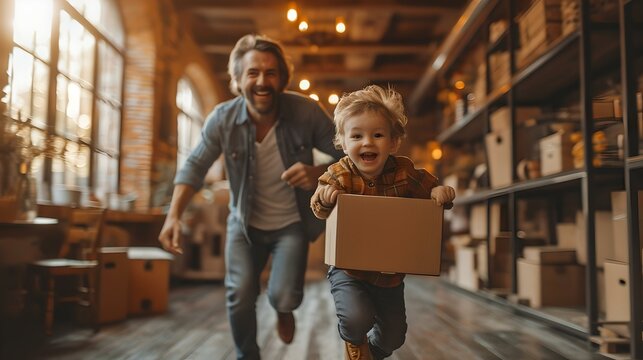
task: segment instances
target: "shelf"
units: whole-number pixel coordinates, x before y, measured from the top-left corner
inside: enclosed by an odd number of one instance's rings
[[[487,97],[488,100],[483,104],[474,112],[465,116],[459,121],[455,123],[437,136],[437,140],[442,143],[457,143],[470,141],[479,138],[485,131],[484,114],[487,108],[502,99],[507,93],[507,89],[505,88],[490,93]]]
[[[513,76],[512,83],[515,89],[515,98],[518,103],[536,103],[541,102],[549,98],[553,95],[571,86],[579,81],[579,53],[580,33],[576,31],[567,36],[559,39],[551,44],[541,56]]]
[[[555,174],[541,178],[520,182],[500,188],[484,190],[470,195],[455,199],[454,205],[464,205],[484,201],[489,199],[506,195],[510,193],[533,191],[540,191],[544,190],[549,191],[572,186],[574,182],[579,180],[585,177],[585,171],[579,169],[561,173]]]
[[[517,104],[531,104],[544,102],[580,82],[580,33],[576,31],[553,42],[542,55],[513,77],[512,82],[515,92],[515,97]],[[620,54],[617,29],[610,25],[591,32],[591,70],[594,76],[607,70],[618,69],[619,55]]]
[[[639,156],[632,157],[627,159],[627,168],[630,169],[639,169],[643,168],[643,155],[639,155]]]

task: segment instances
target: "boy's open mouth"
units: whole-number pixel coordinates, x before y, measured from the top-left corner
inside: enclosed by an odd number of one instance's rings
[[[377,158],[377,154],[375,153],[369,152],[365,152],[367,153],[363,153],[359,156],[361,156],[362,160],[367,161],[373,161]]]

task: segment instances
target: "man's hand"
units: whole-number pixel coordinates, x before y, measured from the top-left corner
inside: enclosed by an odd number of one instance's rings
[[[431,198],[436,200],[437,204],[441,206],[449,204],[455,199],[455,191],[452,187],[448,186],[435,186],[431,191]]]
[[[322,175],[326,167],[325,165],[321,166],[313,166],[304,164],[300,162],[297,162],[282,173],[281,178],[284,181],[291,187],[299,187],[310,192],[316,188],[318,182],[318,178]]]
[[[183,253],[180,242],[181,240],[181,225],[179,220],[168,216],[166,219],[161,231],[158,239],[164,249],[174,254],[181,254]]]

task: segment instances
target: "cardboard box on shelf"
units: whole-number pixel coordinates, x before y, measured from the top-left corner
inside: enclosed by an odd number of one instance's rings
[[[326,239],[325,260],[326,264],[349,269],[428,275],[439,275],[440,268],[443,216],[443,208],[437,205],[434,200],[373,196],[353,195],[344,194],[339,197],[336,205],[326,222]]]
[[[557,246],[563,248],[575,248],[577,240],[576,227],[576,223],[556,223],[556,232]]]
[[[551,43],[561,35],[562,31],[560,0],[535,0],[532,4],[524,13],[517,17],[517,21],[519,30],[520,48],[517,54],[517,61],[518,67],[524,66],[532,58],[538,55],[545,50],[547,44]]]
[[[487,210],[485,204],[475,204],[470,207],[469,226],[469,231],[471,238],[478,239],[483,239],[487,237]]]
[[[606,260],[604,264],[604,275],[606,294],[606,321],[630,321],[629,270],[628,263],[612,260]]]
[[[562,132],[558,132],[556,133],[541,139],[539,144],[540,148],[541,162],[541,174],[544,176],[561,172],[573,168],[573,160],[571,152],[572,144],[569,138],[569,134]]]
[[[167,310],[169,291],[170,261],[174,258],[171,254],[155,247],[131,247],[128,249],[129,267],[129,284],[128,309],[130,315],[139,315],[163,313]]]
[[[629,262],[628,238],[627,205],[627,201],[626,192],[621,191],[611,193],[612,217],[612,224],[614,247],[613,258],[611,259],[624,262]]]
[[[629,271],[629,267],[627,263],[613,260],[606,260],[604,264],[604,269],[606,317],[606,321],[622,321],[629,322],[631,317],[630,314]],[[623,336],[629,337],[629,330],[627,325],[622,326],[617,326],[613,329]]]
[[[576,250],[573,248],[561,248],[554,246],[540,246],[534,247],[528,246],[523,249],[523,257],[527,260],[533,263],[546,265],[559,264],[572,264],[576,263]]]
[[[605,211],[595,211],[595,235],[596,267],[602,267],[605,260],[614,258],[614,247],[612,238],[613,234],[612,229],[612,216],[611,212]],[[576,217],[577,233],[576,246],[576,255],[578,263],[585,265],[587,264],[587,239],[585,225],[585,218],[581,212],[577,212]]]
[[[127,319],[128,311],[129,271],[129,264],[126,247],[104,247],[99,249],[98,254],[98,262],[99,266],[97,290],[97,322],[100,324],[111,323]]]
[[[494,133],[488,133],[485,138],[487,154],[487,160],[489,167],[489,171],[490,183],[492,188],[497,188],[509,185],[513,182],[513,167],[511,163],[511,157],[512,145],[511,132],[508,128]]]
[[[517,263],[518,267],[518,294],[520,298],[525,298],[529,299],[531,307],[538,308],[550,306],[571,307],[579,307],[585,305],[585,294],[584,267],[576,264],[555,265],[539,264],[520,258]]]
[[[458,247],[456,251],[457,284],[461,287],[471,290],[479,290],[479,279],[477,269],[478,268],[476,251],[476,247]]]

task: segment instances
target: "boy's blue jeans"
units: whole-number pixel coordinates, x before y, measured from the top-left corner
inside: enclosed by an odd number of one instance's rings
[[[260,276],[270,255],[272,257],[271,270],[268,282],[267,296],[272,307],[279,312],[291,312],[301,304],[303,297],[303,289],[309,243],[306,240],[301,222],[294,223],[278,230],[266,231],[253,228],[248,229],[249,242],[235,221],[229,221],[225,254],[226,258],[226,273],[225,280],[228,314],[238,359],[251,360],[261,359],[256,339],[257,334],[256,301],[260,291]]]
[[[343,340],[358,345],[363,343],[365,337],[368,338],[369,347],[374,359],[382,359],[387,357],[404,344],[407,328],[404,297],[404,282],[395,288],[387,288],[375,286],[361,280],[350,277],[343,270],[331,267],[328,276],[339,322],[338,326],[340,335]]]

